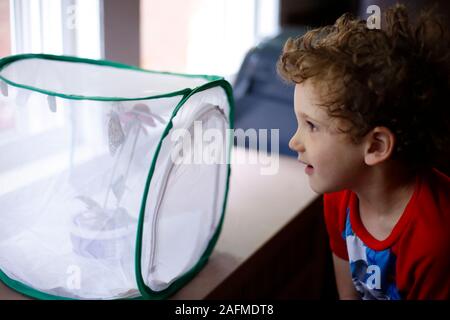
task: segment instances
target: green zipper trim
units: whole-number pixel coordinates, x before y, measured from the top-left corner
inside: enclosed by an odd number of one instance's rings
[[[28,286],[16,280],[10,278],[0,269],[0,280],[8,287],[24,295],[35,299],[46,300],[56,300],[73,301],[77,301],[78,299],[66,297],[58,296],[39,291]],[[117,299],[104,299],[105,301],[108,300],[143,300],[142,296],[133,298]]]
[[[200,75],[184,74],[168,72],[161,72],[148,70],[120,63],[107,60],[99,60],[60,55],[40,54],[20,54],[10,56],[0,59],[0,73],[8,65],[19,60],[30,59],[40,59],[47,60],[89,64],[101,66],[106,66],[110,67],[154,74],[167,75],[188,78],[199,78],[204,79],[210,82],[222,79],[222,77],[211,75]],[[29,90],[52,96],[73,100],[115,101],[127,101],[146,100],[170,97],[188,94],[193,88],[187,88],[172,92],[161,94],[135,98],[113,97],[87,96],[66,94],[45,90],[31,86],[20,84],[7,79],[0,75],[0,79],[11,86]]]
[[[223,79],[212,82],[206,84],[193,91],[182,99],[175,109],[168,124],[165,129],[156,149],[149,172],[142,201],[140,214],[138,222],[138,226],[136,242],[135,263],[137,285],[143,297],[149,299],[163,299],[168,297],[180,289],[183,285],[194,277],[204,266],[208,260],[217,241],[222,228],[227,201],[229,188],[229,179],[231,170],[230,163],[232,146],[231,139],[229,139],[230,143],[228,147],[229,149],[227,162],[228,166],[225,194],[220,221],[216,230],[207,247],[197,263],[188,271],[173,282],[165,289],[161,291],[154,291],[146,285],[142,276],[142,269],[141,265],[142,253],[142,247],[143,225],[145,217],[145,207],[151,181],[155,169],[156,163],[160,150],[163,141],[173,126],[173,119],[184,104],[193,94],[218,86],[222,87],[225,91],[229,102],[229,128],[234,129],[234,103],[231,85]]]
[[[8,277],[4,272],[0,270],[0,279],[4,284],[18,292],[27,296],[38,299],[51,300],[74,300],[70,298],[66,298],[58,296],[45,293],[32,288],[16,280],[14,280]]]

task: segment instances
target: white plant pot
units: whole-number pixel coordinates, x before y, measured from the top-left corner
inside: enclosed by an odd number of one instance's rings
[[[133,222],[133,218],[129,216],[125,210],[119,208],[114,210],[109,210],[90,209],[79,213],[73,216],[70,236],[74,252],[77,254],[86,258],[99,259],[106,259],[117,260],[129,255],[134,249],[135,224]]]

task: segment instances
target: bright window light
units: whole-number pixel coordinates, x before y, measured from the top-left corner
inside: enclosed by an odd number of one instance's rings
[[[13,54],[26,53],[37,53],[60,54],[71,55],[97,59],[102,57],[101,10],[101,0],[76,0],[66,1],[44,0],[10,0],[12,16],[12,26]]]
[[[278,31],[278,0],[186,0],[182,2],[175,0],[141,0],[141,64],[144,68],[180,72],[221,75],[231,80],[238,70],[248,50],[257,44],[264,38],[276,35]]]

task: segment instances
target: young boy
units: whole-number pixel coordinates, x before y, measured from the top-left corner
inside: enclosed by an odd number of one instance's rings
[[[388,10],[382,30],[368,29],[365,22],[343,14],[334,25],[310,31],[300,38],[288,40],[278,63],[278,70],[282,77],[295,83],[294,108],[299,128],[290,141],[290,148],[298,152],[298,160],[304,164],[311,188],[318,193],[324,193],[325,219],[331,246],[338,292],[341,299],[450,299],[450,178],[434,167],[437,159],[448,160],[449,139],[449,42],[444,25],[430,13],[423,14],[415,25],[409,23],[405,7],[397,6]]]

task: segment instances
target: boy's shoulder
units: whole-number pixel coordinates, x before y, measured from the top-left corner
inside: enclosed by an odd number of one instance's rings
[[[405,265],[414,265],[418,273],[425,273],[429,275],[427,279],[433,283],[436,281],[442,282],[442,278],[448,271],[450,267],[450,259],[447,258],[450,251],[450,234],[448,231],[450,227],[450,178],[437,170],[431,170],[424,178],[421,186],[420,193],[414,204],[415,217],[405,235],[403,243],[412,249],[403,259],[411,261]],[[436,287],[443,287],[447,292],[445,296],[448,297],[450,293],[450,277],[445,277],[445,285],[441,284]],[[406,272],[410,271],[405,269]]]
[[[430,214],[433,212],[439,219],[450,223],[450,178],[446,175],[436,169],[432,169],[422,175],[417,193],[416,198],[413,204],[415,208],[412,209],[418,210],[423,213],[420,217],[426,219],[433,216]]]
[[[450,227],[450,178],[443,173],[435,169],[433,169],[424,175],[418,194],[412,208],[410,209],[417,211],[416,220],[417,229],[418,228],[424,229],[419,233],[430,236],[428,244],[438,242],[450,244],[450,234],[448,231]],[[430,241],[432,237],[435,241]]]
[[[426,176],[425,182],[433,193],[441,197],[448,202],[450,202],[450,198],[448,197],[450,194],[450,177],[440,171],[436,169],[431,169]]]

